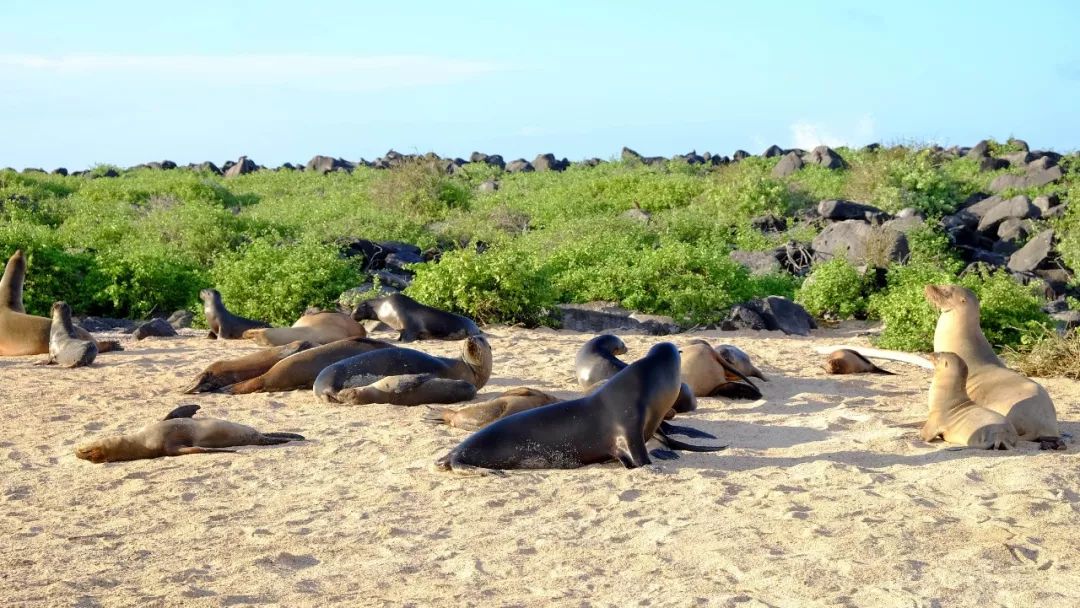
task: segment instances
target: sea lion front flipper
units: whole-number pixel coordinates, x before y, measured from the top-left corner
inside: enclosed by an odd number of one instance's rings
[[[622,464],[627,468],[636,468],[651,464],[648,451],[643,440],[634,440],[625,436],[618,436],[615,442],[615,455]]]
[[[200,408],[200,406],[196,404],[186,404],[178,407],[171,411],[163,420],[187,418],[192,418]]]
[[[727,448],[727,445],[713,446],[705,446],[690,444],[674,438],[668,435],[662,430],[658,429],[655,437],[664,445],[673,450],[678,450],[694,452],[712,452],[721,451]]]
[[[920,430],[920,436],[925,442],[929,443],[938,438],[942,435],[943,431],[939,425],[931,425],[929,419],[926,424],[924,424]]]
[[[50,356],[49,358],[35,362],[33,365],[38,366],[56,365],[58,363],[55,359]]]
[[[675,460],[681,458],[677,452],[667,449],[657,448],[648,452],[651,456],[660,460]]]
[[[212,330],[211,330],[207,333],[206,339],[217,339],[217,334]]]
[[[417,332],[412,329],[400,331],[398,342],[412,342],[417,340],[419,336]]]
[[[748,399],[753,400],[762,398],[760,390],[755,386],[751,384],[745,384],[741,382],[726,382],[717,386],[710,392],[708,396],[715,397],[724,397],[732,399]]]
[[[166,456],[176,456],[207,453],[237,453],[237,450],[217,448],[207,448],[195,446],[188,446],[169,450],[167,447]]]
[[[679,434],[694,438],[702,438],[715,439],[718,438],[707,432],[691,427],[679,425],[675,425],[667,422],[662,422],[658,430],[668,434]]]
[[[1056,437],[1050,436],[1048,437],[1039,437],[1035,439],[1040,445],[1040,450],[1064,450],[1068,448],[1061,437]]]

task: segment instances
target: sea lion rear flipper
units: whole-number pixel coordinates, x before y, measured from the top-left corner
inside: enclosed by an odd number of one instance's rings
[[[441,406],[425,405],[426,409],[423,419],[426,422],[437,424],[449,424],[449,421],[446,415],[451,409],[449,408]]]
[[[637,468],[652,463],[647,450],[644,440],[635,440],[631,437],[620,436],[616,438],[615,447],[615,455],[620,462],[627,468]]]
[[[99,353],[114,352],[123,351],[124,349],[119,341],[115,340],[96,340],[95,343]]]
[[[206,339],[217,339],[217,335],[213,330],[209,331],[206,337]]]
[[[237,453],[237,450],[217,448],[206,448],[195,446],[188,446],[173,449],[171,450],[166,450],[166,456],[176,456],[207,453]]]
[[[721,451],[727,448],[727,445],[713,446],[704,446],[686,443],[668,435],[662,430],[658,430],[654,436],[663,444],[673,450],[679,450],[695,452],[712,452]]]
[[[1064,450],[1068,448],[1061,437],[1045,436],[1043,437],[1039,437],[1035,440],[1040,444],[1040,450]]]
[[[200,406],[196,404],[186,404],[178,407],[171,411],[163,420],[187,418],[192,418],[200,408]]]
[[[265,437],[268,437],[276,439],[283,439],[287,441],[304,441],[307,439],[302,435],[293,433],[281,432],[267,432],[261,434]]]
[[[658,432],[662,432],[666,434],[679,434],[694,438],[702,438],[714,439],[718,438],[707,432],[691,427],[679,425],[675,425],[667,422],[661,422]]]
[[[890,371],[881,368],[875,365],[872,366],[871,373],[887,375],[897,375]]]

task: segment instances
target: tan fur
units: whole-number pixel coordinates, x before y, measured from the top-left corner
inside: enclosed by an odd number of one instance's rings
[[[524,411],[559,401],[559,399],[535,389],[524,387],[509,390],[488,401],[467,405],[457,408],[433,407],[428,417],[431,421],[442,422],[452,427],[468,430],[476,430],[494,421],[519,412]]]
[[[681,355],[681,369],[682,381],[689,386],[694,396],[699,397],[708,396],[719,386],[726,383],[730,380],[729,375],[718,353],[705,340],[693,340],[680,349]]]
[[[846,349],[842,349],[832,352],[829,356],[824,365],[825,371],[830,374],[844,374],[875,373],[892,374],[880,368],[854,350]]]
[[[290,328],[251,329],[244,332],[242,337],[251,339],[258,344],[268,346],[276,346],[299,340],[305,340],[321,345],[351,337],[366,337],[366,330],[348,315],[336,312],[322,312],[302,315]]]
[[[222,392],[233,394],[248,394],[256,392],[267,392],[310,389],[315,379],[324,368],[337,362],[359,354],[382,348],[394,348],[392,344],[363,337],[355,337],[336,341],[300,352],[280,360],[257,376],[226,387]]]
[[[314,343],[303,341],[294,341],[286,345],[265,349],[237,358],[217,361],[209,365],[183,392],[188,394],[198,392],[210,392],[263,375],[277,363],[290,356],[315,347]]]
[[[1015,447],[1018,437],[1017,431],[1004,415],[977,405],[970,399],[965,389],[968,372],[966,364],[956,354],[949,352],[933,353],[931,359],[935,364],[935,372],[929,392],[929,416],[920,433],[921,438],[929,443],[940,436],[945,442],[981,449],[1010,449]]]
[[[969,369],[965,387],[967,393],[976,404],[1005,416],[1014,427],[1021,440],[1035,441],[1041,438],[1058,438],[1060,434],[1055,408],[1050,396],[1041,385],[1006,367],[997,356],[981,330],[979,300],[974,293],[963,287],[951,285],[930,285],[925,288],[925,295],[928,301],[941,311],[934,334],[934,350],[938,352],[951,352],[960,357]]]

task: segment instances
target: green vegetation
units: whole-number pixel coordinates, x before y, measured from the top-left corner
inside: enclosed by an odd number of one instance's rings
[[[893,212],[913,206],[932,219],[953,211],[962,200],[1008,170],[980,173],[975,162],[897,146],[876,151],[838,150],[850,167],[836,172],[811,165],[783,180],[771,176],[777,159],[751,158],[722,167],[691,166],[678,160],[657,166],[612,161],[593,168],[574,166],[562,173],[505,174],[487,165],[467,165],[450,176],[440,164],[417,160],[387,172],[361,168],[351,173],[261,172],[230,179],[186,170],[131,170],[115,178],[94,179],[112,168],[103,166],[77,178],[0,171],[0,255],[22,248],[30,255],[26,299],[28,311],[44,315],[53,299],[66,299],[78,314],[139,317],[185,308],[198,311],[198,290],[214,285],[236,313],[289,325],[308,305],[331,306],[341,292],[364,283],[361,260],[343,258],[339,244],[343,239],[398,240],[444,250],[440,261],[414,265],[415,281],[407,292],[419,300],[490,322],[549,323],[555,304],[605,299],[642,312],[670,315],[686,326],[718,322],[733,303],[772,294],[795,297],[815,315],[831,318],[867,317],[884,321],[882,347],[928,350],[936,316],[921,294],[926,282],[960,282],[976,289],[984,303],[984,328],[995,345],[1017,345],[1037,334],[1045,321],[1037,297],[1002,273],[960,273],[961,267],[942,232],[928,229],[911,233],[909,264],[889,266],[883,287],[864,277],[864,271],[840,259],[816,265],[805,281],[785,273],[757,277],[728,257],[732,250],[768,251],[789,241],[809,241],[820,227],[793,219],[825,198],[857,200]],[[1080,230],[1066,230],[1080,221],[1078,206],[1054,223],[1061,230],[1060,252],[1070,265],[1080,266]],[[788,231],[765,234],[751,227],[750,218],[768,213],[788,218]],[[1067,178],[1054,189],[1065,198],[1080,198],[1077,162],[1064,159]],[[501,180],[498,191],[481,193],[477,185],[493,177]],[[627,216],[635,207],[649,215]]]

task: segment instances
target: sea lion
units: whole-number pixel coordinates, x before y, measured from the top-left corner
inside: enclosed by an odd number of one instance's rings
[[[306,340],[321,345],[348,338],[366,336],[366,330],[347,314],[329,311],[302,315],[290,328],[249,329],[243,333],[243,337],[251,339],[257,344],[271,346],[284,344],[297,340]]]
[[[219,291],[211,288],[201,290],[199,295],[204,304],[203,310],[209,330],[207,338],[214,339],[241,339],[247,330],[258,328],[268,328],[271,324],[238,316],[231,313],[225,308]]]
[[[468,337],[464,342],[461,358],[455,359],[434,356],[415,350],[402,347],[376,350],[348,358],[323,369],[315,380],[313,390],[318,399],[333,403],[353,403],[352,399],[362,400],[370,398],[372,393],[356,390],[393,376],[427,374],[434,377],[467,382],[477,389],[482,388],[490,378],[492,367],[492,357],[490,345],[482,335]],[[431,390],[415,380],[408,386],[428,397]],[[413,398],[407,392],[395,398],[399,401],[409,401]],[[382,390],[390,387],[385,384],[375,388]],[[432,402],[445,403],[449,401],[438,400]],[[453,394],[460,394],[460,389],[456,389]]]
[[[924,357],[910,353],[899,351],[886,350],[850,345],[828,345],[815,347],[813,349],[816,353],[829,355],[838,350],[850,350],[855,352],[865,358],[876,358],[890,360],[907,363],[930,370],[934,370],[934,364]]]
[[[560,399],[535,389],[522,387],[505,391],[497,397],[488,401],[467,405],[457,408],[450,408],[442,406],[429,407],[424,420],[467,430],[476,430],[494,421],[516,413],[556,402]]]
[[[199,405],[184,405],[175,409],[161,421],[145,426],[134,434],[117,436],[100,439],[78,446],[75,450],[76,457],[96,463],[113,462],[201,453],[236,452],[224,448],[247,445],[275,445],[297,440],[305,440],[302,435],[290,433],[262,433],[249,426],[212,418],[192,419],[199,409]]]
[[[42,363],[48,365],[56,364],[68,368],[87,366],[93,362],[98,353],[97,344],[92,340],[84,340],[78,338],[71,320],[71,310],[67,302],[59,301],[53,303],[51,308],[52,318],[49,345],[49,358]]]
[[[719,345],[713,348],[718,354],[730,366],[738,371],[746,377],[756,377],[768,383],[768,380],[756,366],[752,362],[748,354],[740,349],[732,345]],[[728,377],[728,380],[736,380],[732,377]]]
[[[628,352],[625,342],[613,334],[602,334],[589,340],[580,348],[575,360],[576,375],[580,386],[587,392],[594,391],[620,371],[627,367],[627,363],[614,356]],[[677,413],[684,413],[696,410],[697,406],[696,398],[690,387],[684,383],[680,388],[679,395],[672,409],[666,416],[668,420]]]
[[[261,350],[238,358],[214,362],[203,371],[190,386],[183,391],[187,394],[213,392],[264,374],[276,364],[286,358],[303,351],[314,348],[315,344],[305,341],[295,341],[286,345]]]
[[[681,375],[694,396],[721,396],[736,399],[759,399],[762,395],[747,377],[733,367],[705,340],[695,339],[680,349],[681,357]]]
[[[476,395],[477,389],[473,384],[464,380],[445,378],[430,374],[405,374],[385,377],[365,386],[344,389],[338,392],[337,399],[342,403],[357,405],[377,403],[410,406],[435,403],[453,403],[470,400]]]
[[[1006,417],[1016,430],[1020,439],[1040,443],[1041,449],[1066,449],[1061,437],[1054,405],[1045,389],[1037,383],[1005,366],[995,353],[981,330],[979,300],[972,291],[957,285],[927,285],[924,291],[926,299],[941,311],[934,334],[934,351],[939,352],[952,352],[959,356],[967,366],[968,373],[965,387],[968,395],[977,405],[994,411]]]
[[[463,316],[445,311],[422,304],[401,293],[395,293],[386,296],[361,302],[352,313],[352,318],[357,321],[377,319],[395,330],[399,331],[399,341],[404,342],[427,339],[450,340],[457,340],[482,333],[473,321]]]
[[[626,367],[592,393],[578,399],[556,403],[517,413],[489,424],[473,434],[436,462],[437,468],[462,472],[479,469],[569,469],[616,459],[629,469],[652,463],[645,443],[660,429],[666,413],[672,408],[681,386],[679,352],[673,344],[664,342],[653,346],[645,356]]]
[[[16,356],[48,354],[53,320],[49,318],[26,314],[23,302],[23,290],[26,272],[26,261],[22,250],[17,250],[9,259],[6,265],[4,274],[0,281],[0,356]],[[118,341],[112,340],[97,341],[90,333],[80,327],[73,327],[76,337],[81,340],[94,341],[99,353],[123,350]]]
[[[352,337],[317,346],[280,360],[259,375],[222,388],[220,392],[228,394],[247,394],[257,392],[273,392],[306,389],[311,389],[315,380],[323,369],[342,360],[364,353],[383,348],[394,348],[393,344],[364,337]]]
[[[872,373],[894,375],[894,374],[877,366],[855,350],[847,349],[842,349],[834,351],[830,354],[824,365],[825,371],[830,374],[845,374]]]
[[[921,438],[929,443],[940,436],[946,442],[981,449],[1013,449],[1018,441],[1017,431],[1004,415],[975,404],[968,395],[965,389],[968,373],[967,366],[959,356],[950,352],[937,352],[930,356],[935,365],[935,372],[929,391],[929,417],[920,432]]]

